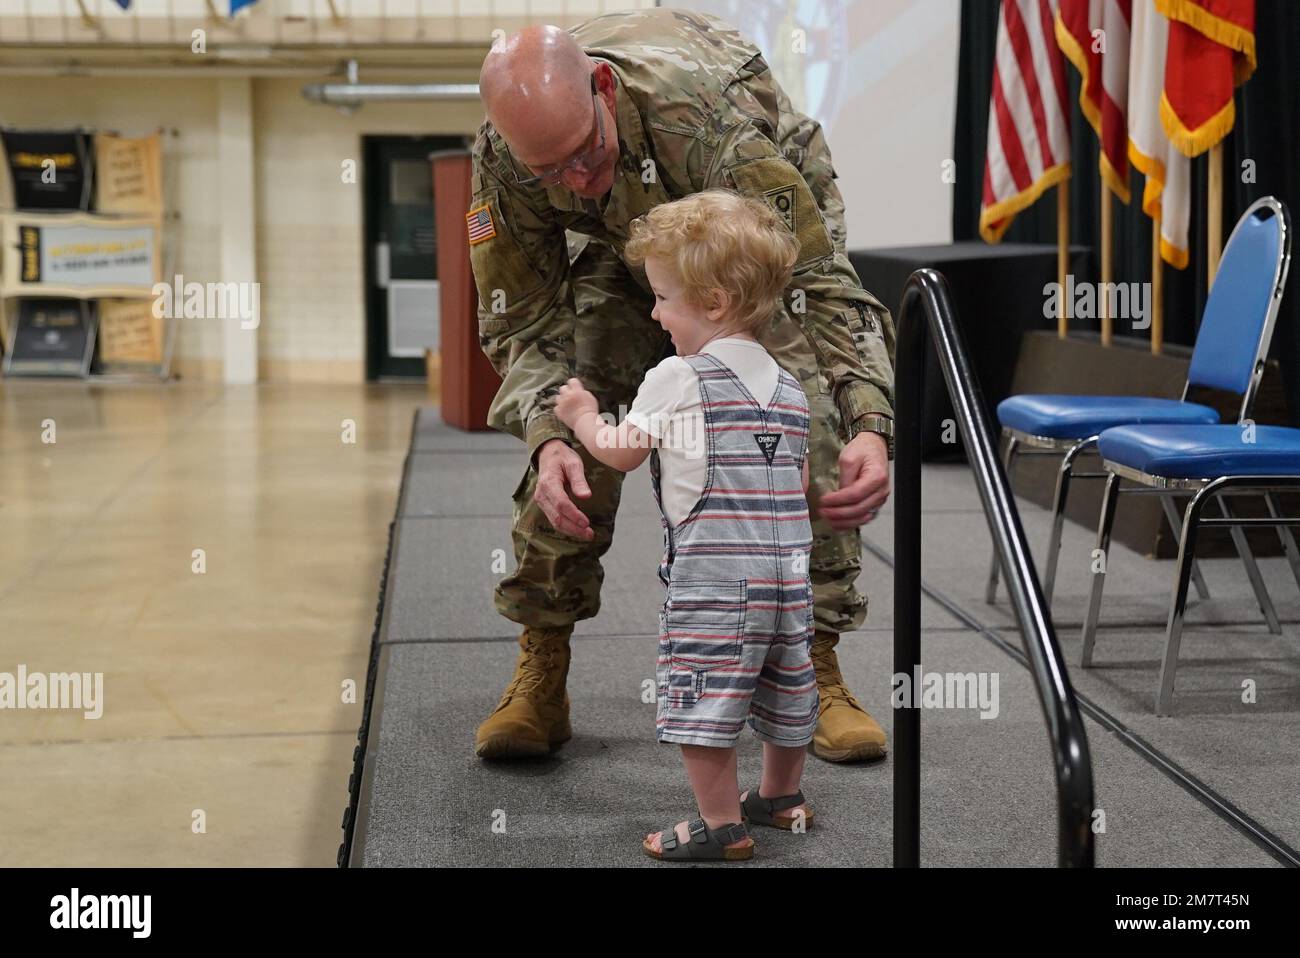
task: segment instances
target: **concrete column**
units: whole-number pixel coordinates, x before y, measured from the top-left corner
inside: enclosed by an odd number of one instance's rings
[[[219,244],[220,282],[238,284],[241,302],[258,305],[251,320],[233,316],[221,321],[223,325],[223,381],[233,384],[255,383],[258,379],[258,326],[260,322],[260,295],[257,286],[256,263],[255,172],[252,82],[251,78],[223,78],[218,80],[218,180],[220,211]]]

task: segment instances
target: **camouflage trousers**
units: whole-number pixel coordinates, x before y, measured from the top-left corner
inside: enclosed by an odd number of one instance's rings
[[[591,497],[573,500],[588,517],[595,537],[588,542],[557,532],[533,498],[537,473],[529,463],[513,494],[512,536],[517,568],[500,580],[495,590],[495,606],[504,617],[521,624],[545,629],[565,626],[598,615],[604,572],[600,561],[611,545],[624,474],[600,462],[578,445]],[[668,333],[651,318],[654,303],[610,248],[593,240],[578,255],[570,271],[576,311],[575,374],[596,397],[602,413],[611,413],[619,422],[631,405],[647,370],[674,352]],[[793,318],[783,312],[760,340],[776,361],[802,384],[809,404],[811,434],[809,439],[810,501],[839,488],[838,457],[846,441],[841,415],[832,400],[827,379],[819,370],[811,344]],[[860,530],[834,530],[819,516],[812,520],[813,546],[810,561],[816,630],[837,633],[859,629],[866,619],[867,599],[854,587],[861,568]],[[647,576],[659,559],[647,559]]]

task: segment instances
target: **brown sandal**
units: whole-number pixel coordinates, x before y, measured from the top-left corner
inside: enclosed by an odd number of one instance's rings
[[[660,851],[654,851],[648,839],[643,840],[643,849],[653,858],[665,861],[745,861],[753,858],[754,844],[730,849],[724,846],[743,840],[749,834],[744,824],[734,823],[710,829],[701,818],[688,822],[689,841],[681,843],[677,836],[675,823],[660,830]]]
[[[810,811],[803,815],[776,817],[775,812],[806,804],[806,800],[801,790],[791,795],[771,798],[764,798],[759,795],[759,791],[757,787],[750,789],[742,804],[742,818],[747,824],[762,825],[793,831],[795,822],[802,821],[805,830],[812,827],[815,817]]]

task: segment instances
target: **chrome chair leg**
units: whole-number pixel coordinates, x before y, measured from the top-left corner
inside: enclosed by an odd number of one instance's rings
[[[1170,713],[1188,589],[1194,558],[1197,531],[1201,510],[1207,498],[1203,491],[1196,494],[1189,503],[1181,527],[1178,563],[1167,626],[1164,653],[1161,666],[1155,709],[1157,715],[1166,715]]]
[[[1120,478],[1117,474],[1111,474],[1106,482],[1097,537],[1097,545],[1092,558],[1093,567],[1089,603],[1083,627],[1081,665],[1086,668],[1091,666],[1102,593],[1107,566],[1109,547],[1118,497]],[[1096,566],[1098,550],[1100,551],[1101,565],[1099,570]]]
[[[1159,497],[1174,535],[1176,539],[1181,539],[1181,521],[1172,496],[1162,495]],[[1202,575],[1198,562],[1193,557],[1192,572],[1193,582],[1201,599],[1206,600],[1210,598],[1208,587]]]
[[[1046,604],[1050,608],[1052,601],[1067,501],[1074,460],[1085,447],[1093,443],[1096,439],[1090,439],[1077,444],[1067,451],[1059,467],[1053,503],[1053,512],[1052,525],[1046,557],[1046,564],[1043,585],[1043,591]]]
[[[1277,530],[1281,543],[1298,587],[1300,587],[1300,553],[1290,527],[1285,525],[1278,525]],[[1281,518],[1281,514],[1272,493],[1265,493],[1265,499],[1270,516],[1275,519]]]
[[[1280,634],[1282,630],[1270,596],[1247,540],[1244,529],[1239,526],[1230,526],[1230,532],[1239,555],[1244,565],[1261,611],[1272,634]],[[1234,518],[1227,503],[1226,496],[1219,496],[1218,501],[1224,517],[1230,520]]]
[[[996,547],[993,548],[986,588],[985,600],[987,604],[994,604],[996,600],[1000,565]],[[1012,468],[1018,445],[1020,440],[1009,434],[1004,433],[1007,444],[1004,456],[1004,470],[1010,487]]]

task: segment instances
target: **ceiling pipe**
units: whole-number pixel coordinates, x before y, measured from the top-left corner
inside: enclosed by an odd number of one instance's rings
[[[452,83],[416,84],[377,83],[363,84],[358,82],[358,65],[356,59],[350,59],[343,65],[347,83],[314,84],[303,87],[303,96],[310,101],[354,109],[369,101],[440,101],[470,99],[476,100],[480,97],[478,84],[456,84]]]
[[[14,64],[0,64],[0,77],[61,77],[174,78],[197,79],[217,77],[246,77],[272,79],[327,78],[338,74],[337,67],[326,65],[247,65],[226,63],[197,66],[94,63]],[[318,83],[305,86],[302,91],[305,98],[314,102],[347,107],[357,107],[367,101],[419,101],[476,100],[480,97],[478,84],[435,83],[417,84],[380,83],[362,84],[354,80],[347,83]],[[417,68],[379,66],[385,72],[412,71]]]
[[[317,66],[258,67],[223,64],[197,66],[132,66],[108,64],[16,65],[0,65],[0,76],[101,77],[133,78],[138,77],[171,77],[197,79],[208,77],[228,77],[283,78],[288,79],[332,76],[338,71],[327,65]]]
[[[477,84],[385,84],[336,83],[332,84],[314,84],[303,87],[304,98],[312,101],[333,105],[356,106],[368,101],[434,101],[478,99],[480,90]]]

